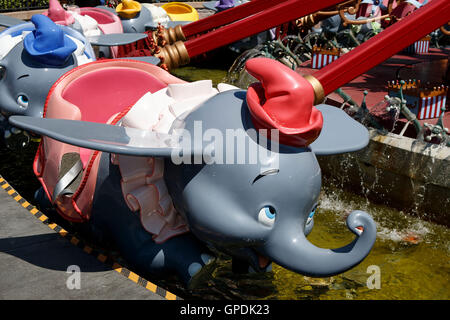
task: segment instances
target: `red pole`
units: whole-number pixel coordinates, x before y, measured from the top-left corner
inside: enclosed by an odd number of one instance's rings
[[[274,6],[247,18],[222,27],[218,29],[205,34],[197,38],[189,40],[184,43],[189,57],[193,57],[209,51],[231,43],[277,26],[289,21],[340,3],[343,0],[290,0]]]
[[[434,30],[447,23],[450,19],[450,0],[433,0],[424,6],[416,10],[410,15],[409,15],[338,59],[336,63],[331,63],[313,74],[314,77],[321,83],[325,95],[330,93],[389,58],[411,44],[425,36]]]
[[[244,18],[276,5],[287,0],[254,0],[227,10],[223,11],[189,24],[182,27],[183,33],[186,37],[205,32],[212,29],[225,25]]]

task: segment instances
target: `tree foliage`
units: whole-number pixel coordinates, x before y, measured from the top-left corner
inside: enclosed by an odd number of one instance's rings
[[[22,10],[30,8],[30,9],[48,7],[48,0],[0,0],[0,10],[4,11],[5,10],[11,11],[16,9],[18,10]]]

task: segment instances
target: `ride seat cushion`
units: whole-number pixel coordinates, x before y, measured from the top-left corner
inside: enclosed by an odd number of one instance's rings
[[[62,94],[62,98],[77,106],[81,113],[81,120],[93,122],[104,123],[113,115],[136,103],[145,93],[150,92],[154,93],[167,85],[147,72],[136,69],[116,67],[110,67],[89,72],[79,77],[67,85]]]
[[[81,11],[81,15],[87,15],[91,17],[96,20],[99,24],[108,24],[116,22],[115,20],[106,13],[91,10],[89,11]]]

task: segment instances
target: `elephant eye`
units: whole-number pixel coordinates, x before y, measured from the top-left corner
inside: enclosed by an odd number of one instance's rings
[[[17,99],[17,103],[23,108],[27,108],[29,103],[28,97],[24,95],[19,95]]]
[[[317,203],[313,208],[308,217],[307,220],[306,224],[309,224],[311,221],[312,220],[317,208]]]
[[[265,225],[270,227],[273,226],[275,220],[276,214],[276,210],[271,206],[264,206],[264,207],[260,209],[258,216],[258,221]]]
[[[6,72],[6,68],[2,66],[0,66],[0,80],[3,78]]]

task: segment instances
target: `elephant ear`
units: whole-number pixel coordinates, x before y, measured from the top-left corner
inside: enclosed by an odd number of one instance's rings
[[[12,17],[0,14],[0,26],[6,27],[10,27],[21,24],[25,23],[25,21]]]
[[[178,25],[184,26],[190,23],[192,23],[192,21],[168,21],[167,24],[167,28],[174,28]],[[157,28],[159,23],[155,21],[149,21],[151,22],[147,22],[145,25],[146,30],[150,29],[152,30]]]
[[[130,156],[179,157],[185,156],[186,154],[196,156],[202,155],[203,149],[195,146],[191,147],[190,139],[183,139],[183,136],[174,134],[167,134],[114,125],[83,121],[47,118],[40,118],[25,116],[10,116],[9,121],[13,126],[42,135],[69,144],[84,148],[119,154],[130,155]]]
[[[112,8],[104,5],[99,5],[95,7],[101,9],[106,10],[118,16],[118,14],[115,9],[116,8]]]
[[[160,59],[154,56],[143,56],[141,57],[129,57],[115,58],[117,59],[128,60],[132,60],[144,62],[149,63],[154,65],[158,65],[161,61]]]
[[[316,155],[330,155],[356,151],[362,149],[368,145],[369,139],[368,130],[363,125],[356,121],[340,109],[329,105],[322,104],[315,107],[322,113],[323,119],[323,125],[322,130],[318,138],[312,143],[309,146]]]
[[[147,34],[143,33],[115,33],[113,34],[103,34],[95,36],[88,37],[88,41],[93,45],[102,46],[115,46],[129,44],[145,38],[147,38]]]

